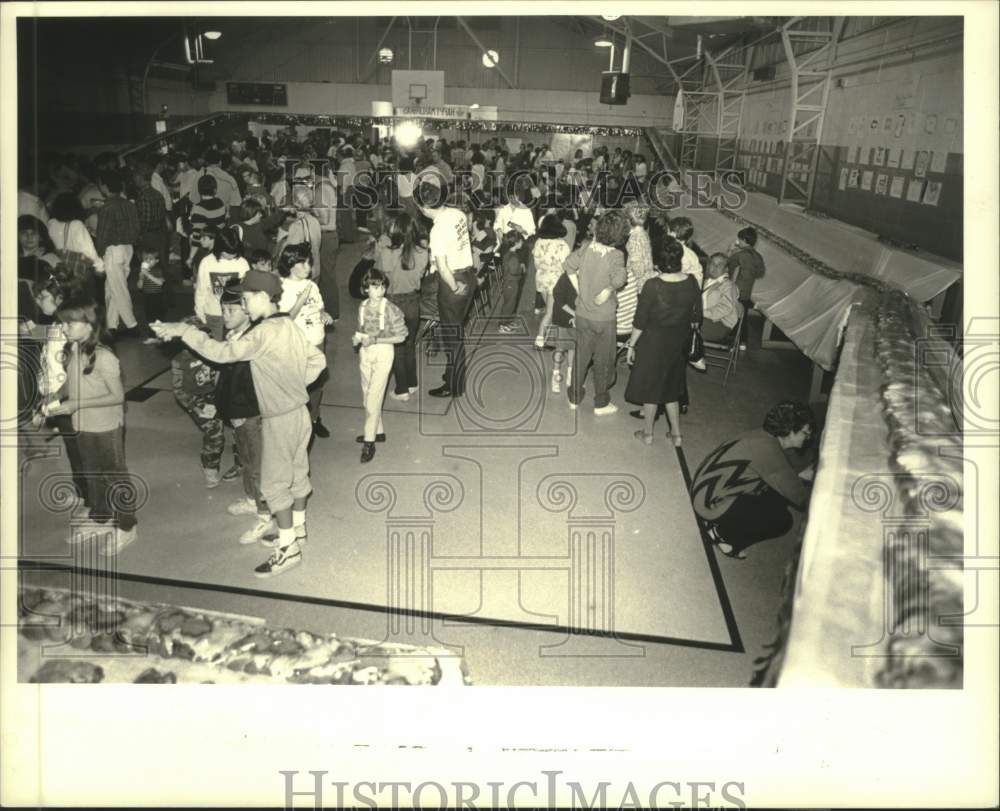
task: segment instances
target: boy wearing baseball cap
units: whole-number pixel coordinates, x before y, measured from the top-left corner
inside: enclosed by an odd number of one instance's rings
[[[240,286],[243,303],[255,326],[232,342],[216,341],[187,324],[151,324],[158,337],[165,339],[178,338],[205,358],[218,363],[249,362],[261,417],[262,449],[260,490],[278,525],[278,543],[273,555],[254,570],[258,578],[269,578],[301,564],[302,548],[307,536],[305,525],[306,500],[311,491],[307,451],[312,432],[306,388],[326,366],[326,358],[317,348],[311,345],[291,319],[276,308],[282,292],[281,280],[273,274],[250,270],[245,275]]]

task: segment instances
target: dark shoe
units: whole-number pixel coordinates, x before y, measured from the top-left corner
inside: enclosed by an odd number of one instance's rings
[[[429,390],[428,394],[433,397],[444,398],[453,396],[452,391],[446,386],[441,386],[441,387],[434,389]]]
[[[377,433],[374,441],[382,443],[386,442],[386,433]],[[355,441],[360,444],[365,442],[364,435],[357,435]]]
[[[688,412],[688,405],[684,404],[685,405],[680,405],[679,410],[680,414],[687,414]]]
[[[367,463],[374,457],[376,450],[376,446],[374,442],[364,442],[363,445],[360,458],[361,463]]]
[[[637,409],[629,412],[630,416],[637,419],[645,419],[641,409]]]
[[[238,479],[242,474],[242,466],[234,464],[222,474],[222,481],[229,482]]]
[[[322,420],[318,419],[313,422],[313,433],[320,438],[326,439],[330,437],[330,431],[323,425]]]

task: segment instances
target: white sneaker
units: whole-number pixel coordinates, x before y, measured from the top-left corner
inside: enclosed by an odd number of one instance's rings
[[[412,395],[418,392],[419,388],[415,386],[414,387],[410,387],[408,388],[408,392],[411,396]]]
[[[278,549],[263,563],[254,569],[255,576],[259,578],[269,578],[285,572],[301,563],[302,559],[302,553],[298,543],[293,543],[283,549]]]
[[[258,521],[253,527],[242,534],[239,539],[239,544],[244,545],[255,544],[262,540],[267,534],[277,534],[277,525],[273,518],[269,516],[265,518],[258,516]]]
[[[578,404],[576,404],[571,401],[567,400],[568,407],[572,410],[577,410],[578,406]]]
[[[221,475],[219,470],[203,469],[206,482],[206,488],[213,489],[219,485],[221,481]]]
[[[390,392],[389,396],[393,399],[399,401],[407,401],[410,399],[410,395],[408,392],[400,393]]]
[[[537,335],[534,341],[535,348],[540,349],[544,349],[545,345],[545,337],[542,335]]]
[[[594,414],[602,416],[605,415],[609,415],[617,413],[619,409],[615,404],[611,403],[603,407],[597,408],[594,409]]]
[[[257,515],[257,510],[256,503],[253,498],[245,497],[234,502],[227,506],[227,512],[231,515],[235,516],[242,515]]]
[[[561,393],[561,374],[557,371],[553,371],[551,381],[551,393]]]
[[[97,550],[99,555],[107,557],[115,555],[119,553],[125,548],[133,543],[137,537],[137,528],[133,527],[130,531],[124,531],[119,528],[115,528],[111,536],[102,547]]]

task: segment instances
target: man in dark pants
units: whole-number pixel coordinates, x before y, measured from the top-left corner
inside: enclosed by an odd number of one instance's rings
[[[437,297],[439,312],[439,333],[448,357],[442,386],[428,392],[435,397],[456,397],[464,394],[465,372],[464,324],[477,284],[474,272],[470,237],[465,214],[458,209],[445,206],[446,192],[440,186],[424,182],[415,191],[415,201],[423,213],[432,223],[430,234],[430,253],[440,278]]]

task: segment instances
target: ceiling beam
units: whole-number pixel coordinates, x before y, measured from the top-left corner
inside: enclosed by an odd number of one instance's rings
[[[665,57],[659,54],[642,40],[634,37],[632,41],[657,61],[667,67],[675,81],[679,84],[681,79],[677,74],[672,65]],[[611,30],[623,36],[627,36],[628,32],[621,26],[613,22],[605,22],[603,23]]]

